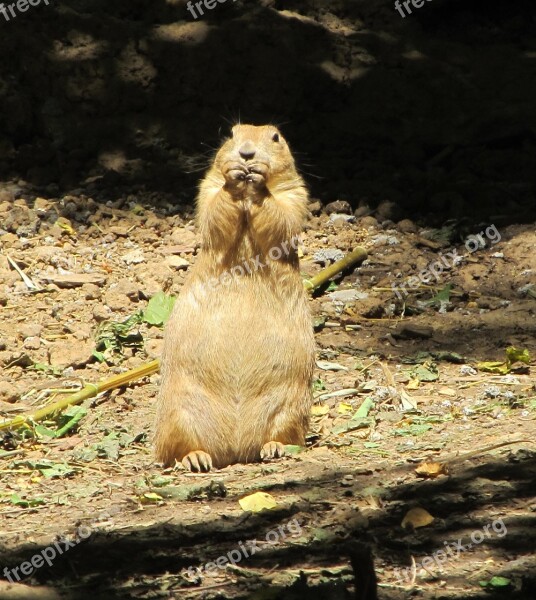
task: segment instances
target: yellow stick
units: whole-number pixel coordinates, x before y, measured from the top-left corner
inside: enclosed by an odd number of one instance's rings
[[[15,427],[19,427],[29,422],[33,422],[41,420],[46,417],[73,405],[79,404],[85,400],[106,391],[120,387],[141,378],[158,372],[160,364],[158,360],[154,360],[142,366],[119,375],[114,376],[104,381],[94,384],[88,384],[82,389],[48,406],[44,407],[29,415],[20,415],[10,420],[0,422],[0,430]]]
[[[154,360],[142,366],[112,377],[96,384],[88,384],[82,389],[48,406],[42,408],[29,415],[20,415],[12,419],[0,421],[0,430],[20,427],[31,422],[39,421],[70,406],[76,405],[103,392],[123,386],[144,377],[158,372],[160,367],[160,360]],[[363,248],[357,247],[354,251],[339,261],[328,267],[309,280],[304,280],[304,288],[311,293],[338,273],[362,262],[367,258],[367,253]]]
[[[360,247],[357,247],[349,254],[342,259],[338,261],[326,268],[309,280],[304,280],[304,286],[308,292],[312,292],[324,284],[337,274],[347,269],[363,262],[367,257],[367,251]]]

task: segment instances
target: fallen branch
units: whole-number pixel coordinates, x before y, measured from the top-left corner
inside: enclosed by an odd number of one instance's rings
[[[96,396],[101,393],[126,385],[144,377],[157,373],[160,367],[160,360],[154,360],[142,366],[112,377],[96,384],[86,384],[84,388],[54,403],[44,407],[29,415],[20,415],[14,418],[0,422],[0,430],[18,428],[44,419],[53,415],[70,406],[80,404],[85,400]],[[307,291],[313,292],[337,274],[361,263],[367,258],[367,252],[362,248],[358,247],[344,258],[330,266],[326,268],[309,280],[304,280],[304,286]]]
[[[112,377],[96,384],[86,384],[84,388],[54,403],[44,407],[29,415],[20,415],[10,420],[0,422],[0,430],[4,429],[20,427],[29,423],[39,421],[60,411],[70,406],[79,404],[85,400],[94,397],[103,392],[108,391],[123,386],[143,377],[151,375],[158,372],[160,364],[158,360],[154,360],[140,367]]]
[[[362,263],[367,257],[367,251],[360,247],[358,247],[342,259],[329,266],[310,279],[303,282],[307,291],[313,292],[326,283],[337,274],[357,265]]]

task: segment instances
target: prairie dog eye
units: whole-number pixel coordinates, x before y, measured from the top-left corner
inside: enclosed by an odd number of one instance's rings
[[[274,142],[278,142],[280,141],[280,137],[278,133],[274,133],[272,137],[272,139]]]

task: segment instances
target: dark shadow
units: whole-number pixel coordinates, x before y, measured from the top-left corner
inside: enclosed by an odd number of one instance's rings
[[[373,205],[387,198],[399,204],[406,215],[427,217],[502,216],[511,221],[528,221],[535,216],[536,130],[533,102],[536,93],[533,4],[529,1],[436,0],[402,17],[390,1],[339,0],[328,13],[315,0],[287,2],[227,2],[195,21],[181,1],[128,2],[80,1],[35,7],[7,22],[1,18],[0,57],[0,173],[17,183],[20,195],[44,194],[53,197],[81,189],[99,200],[110,200],[143,189],[159,193],[172,193],[178,205],[192,203],[196,181],[231,121],[280,122],[298,157],[314,194],[327,201],[345,197],[355,205],[366,200]],[[452,204],[444,192],[459,193],[459,201]]]
[[[195,581],[188,583],[181,571],[210,561],[244,545],[246,540],[263,540],[261,551],[240,560],[235,597],[257,597],[251,591],[258,588],[248,575],[247,567],[270,570],[276,566],[291,570],[324,569],[326,575],[324,583],[304,576],[290,588],[274,586],[274,598],[289,600],[313,593],[315,598],[354,598],[349,592],[353,579],[350,563],[359,559],[361,565],[366,565],[370,549],[381,572],[380,579],[392,583],[392,571],[411,564],[411,555],[417,558],[431,555],[439,549],[453,548],[448,560],[463,561],[463,554],[481,544],[490,558],[495,555],[514,557],[511,571],[499,573],[518,582],[507,598],[529,599],[536,588],[536,573],[522,566],[531,564],[535,545],[535,519],[524,511],[499,517],[503,505],[525,507],[533,500],[535,490],[536,456],[521,450],[509,460],[491,460],[474,467],[457,467],[450,477],[429,481],[413,481],[392,486],[381,482],[400,476],[408,476],[413,467],[403,465],[381,476],[353,473],[356,482],[352,489],[336,493],[333,501],[340,504],[345,497],[349,507],[373,486],[380,486],[383,507],[362,518],[357,526],[343,524],[322,530],[326,536],[304,546],[299,541],[284,548],[263,542],[266,533],[294,518],[299,518],[307,529],[328,516],[332,506],[329,498],[314,504],[302,500],[289,507],[243,517],[218,517],[192,525],[158,524],[149,528],[93,534],[90,539],[55,559],[51,568],[45,567],[36,572],[33,581],[71,592],[74,598],[130,598],[159,586],[163,577],[176,593],[195,589]],[[339,470],[326,472],[310,482],[293,481],[290,487],[296,495],[303,497],[318,487],[336,486],[346,472]],[[423,506],[436,517],[433,525],[412,531],[399,526],[405,514],[412,506]],[[3,565],[18,565],[41,551],[44,547],[28,545],[15,550],[1,551],[0,558]],[[460,598],[489,598],[487,591],[477,596],[465,580],[459,580]],[[401,586],[384,585],[379,597],[391,600],[401,597]],[[421,588],[421,598],[437,598],[438,587]],[[330,567],[348,561],[348,569],[330,577]],[[265,491],[289,490],[289,485],[264,487]],[[478,511],[483,516],[479,519],[467,515]],[[454,584],[446,574],[442,579]],[[136,577],[143,573],[143,581]]]

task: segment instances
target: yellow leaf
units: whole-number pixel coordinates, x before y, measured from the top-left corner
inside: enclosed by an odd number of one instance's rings
[[[424,509],[418,507],[410,509],[404,518],[401,524],[403,528],[410,528],[414,529],[426,526],[430,524],[434,521],[434,517]]]
[[[271,509],[276,507],[277,503],[273,496],[265,492],[257,492],[247,496],[239,500],[239,504],[244,511],[259,512],[265,509]]]
[[[508,373],[510,369],[506,362],[494,361],[487,361],[485,362],[479,362],[476,366],[478,370],[487,372],[496,373],[504,375]]]
[[[139,204],[135,204],[135,205],[131,207],[131,211],[136,215],[141,215],[143,214],[145,210],[143,206]]]
[[[163,500],[162,496],[159,495],[153,492],[147,492],[149,493],[144,493],[140,499],[142,503],[146,504],[151,503],[155,503]]]
[[[56,225],[65,231],[70,235],[72,236],[76,236],[76,232],[73,228],[70,221],[67,219],[63,217],[59,217],[56,221]]]
[[[326,404],[323,404],[319,405],[314,405],[311,410],[311,414],[314,416],[322,416],[328,413],[330,409],[328,405]]]
[[[345,414],[354,410],[351,404],[342,402],[338,404],[337,411],[340,414]]]
[[[412,379],[408,382],[406,387],[411,390],[415,390],[419,388],[420,382],[418,378],[413,378],[415,379]]]
[[[522,362],[526,364],[530,364],[530,352],[526,349],[519,349],[512,346],[506,348],[507,363],[510,364],[517,362]]]

